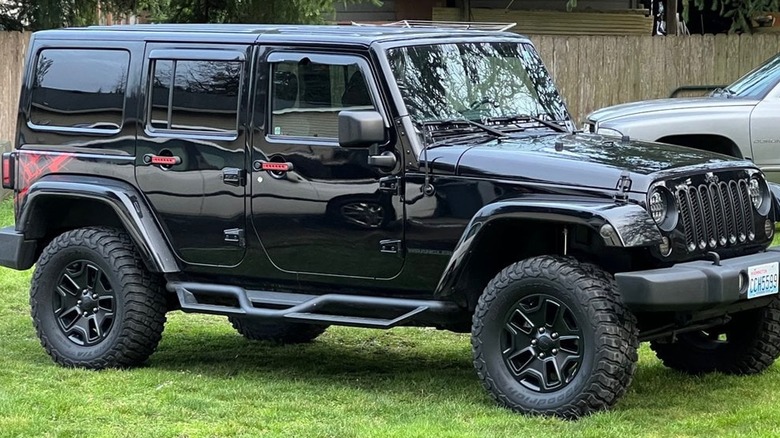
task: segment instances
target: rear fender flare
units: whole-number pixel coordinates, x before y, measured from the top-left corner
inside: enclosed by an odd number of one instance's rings
[[[133,186],[128,183],[108,178],[84,176],[58,175],[51,175],[42,178],[32,184],[23,200],[20,209],[22,213],[17,222],[16,230],[27,235],[34,228],[36,219],[35,210],[49,199],[57,198],[88,199],[104,203],[113,210],[136,245],[147,268],[152,272],[171,273],[180,271],[177,261],[153,213],[145,200]]]

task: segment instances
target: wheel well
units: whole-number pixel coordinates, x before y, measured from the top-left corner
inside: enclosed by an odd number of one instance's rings
[[[78,198],[50,197],[35,203],[29,215],[31,219],[26,228],[25,233],[28,238],[38,240],[36,251],[36,260],[45,247],[57,236],[68,230],[90,226],[105,226],[123,229],[125,228],[117,214],[108,204],[94,199]]]
[[[578,258],[587,259],[591,257],[578,249],[582,247],[594,249],[601,242],[590,229],[580,225],[553,223],[531,220],[504,219],[488,223],[482,231],[457,282],[453,295],[470,309],[474,309],[478,299],[488,282],[504,268],[515,262],[531,257],[542,255],[573,255]],[[587,245],[581,245],[576,242],[591,242]]]
[[[721,135],[705,134],[696,134],[694,135],[676,135],[663,137],[657,140],[659,142],[691,147],[697,149],[718,153],[738,158],[743,158],[742,150],[730,139]]]

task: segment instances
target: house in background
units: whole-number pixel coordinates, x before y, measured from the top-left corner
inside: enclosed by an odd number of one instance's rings
[[[566,0],[383,0],[380,7],[368,0],[364,2],[345,4],[337,1],[335,21],[340,23],[357,22],[390,22],[402,20],[423,20],[497,22],[518,23],[513,30],[522,33],[541,35],[627,35],[632,34],[651,35],[653,28],[653,18],[642,0],[578,0],[578,7],[572,12],[566,12]]]

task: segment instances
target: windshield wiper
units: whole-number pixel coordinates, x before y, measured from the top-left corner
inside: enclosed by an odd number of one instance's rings
[[[736,93],[732,90],[727,87],[722,87],[724,88],[719,88],[715,89],[712,93],[713,96],[717,96],[724,95],[728,98],[730,98],[736,96]]]
[[[568,128],[560,123],[565,123],[565,121],[557,120],[548,121],[536,116],[523,114],[519,115],[498,117],[489,117],[485,119],[486,122],[493,123],[506,123],[508,124],[520,122],[529,122],[531,121],[539,123],[558,132],[570,132]]]
[[[453,119],[441,120],[424,122],[421,124],[425,127],[427,132],[432,133],[438,131],[445,131],[449,129],[449,127],[453,127],[457,128],[458,126],[463,124],[475,127],[498,138],[508,138],[507,134],[498,129],[490,127],[478,122],[463,118],[465,119]],[[435,129],[426,128],[430,126]]]

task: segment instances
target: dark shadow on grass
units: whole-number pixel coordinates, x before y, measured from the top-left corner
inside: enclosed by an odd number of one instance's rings
[[[319,339],[307,344],[280,346],[262,342],[252,342],[232,334],[184,337],[179,333],[174,340],[165,341],[147,364],[152,368],[191,372],[219,379],[236,377],[295,381],[318,385],[327,384],[390,393],[418,393],[421,386],[428,388],[441,387],[442,399],[450,399],[454,396],[481,397],[480,386],[471,363],[471,355],[460,350],[450,350],[437,354],[399,346],[388,348],[380,342],[375,344],[371,337],[356,339],[347,343],[332,339]],[[484,404],[490,404],[488,398],[484,397]]]

